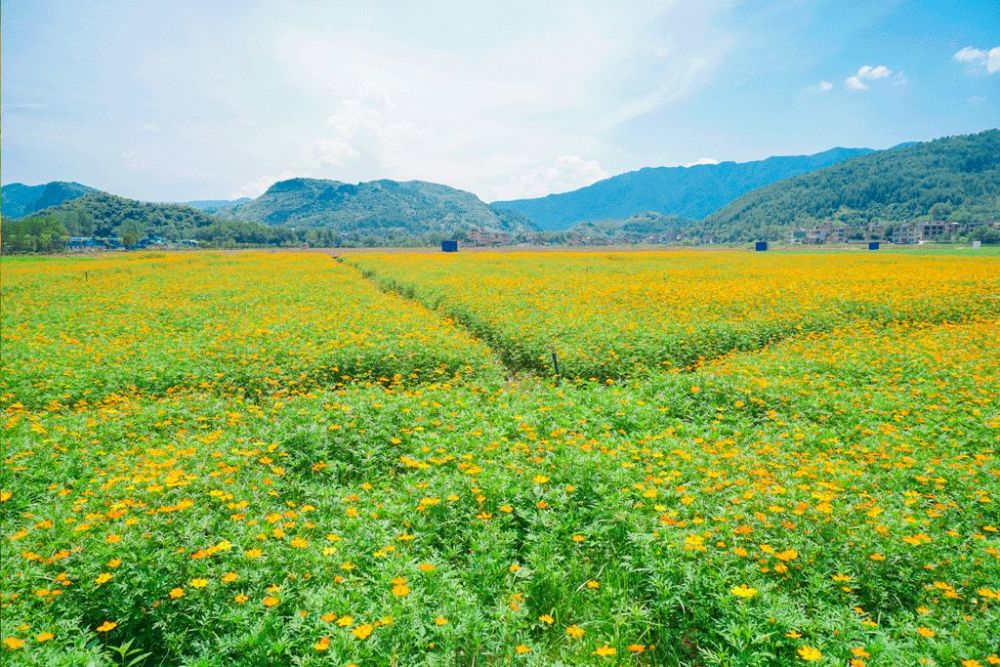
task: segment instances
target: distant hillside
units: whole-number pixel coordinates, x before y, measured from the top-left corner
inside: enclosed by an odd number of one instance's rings
[[[240,204],[252,201],[248,196],[231,200],[220,199],[212,200],[196,200],[181,202],[179,203],[210,213],[233,208]]]
[[[861,226],[871,221],[892,222],[926,219],[973,222],[1000,219],[1000,130],[995,129],[975,134],[957,136],[903,146],[862,156],[813,173],[784,180],[741,197],[704,221],[705,232],[719,240],[747,240],[753,238],[776,238],[789,228],[807,226],[821,220],[832,220],[854,226]]]
[[[43,209],[92,193],[99,192],[94,188],[73,182],[52,181],[48,183],[32,186],[19,183],[13,183],[2,186],[0,190],[0,214],[5,218],[21,218]]]
[[[656,212],[646,211],[622,219],[581,222],[564,231],[548,233],[556,240],[580,241],[592,244],[666,243],[677,239],[685,230],[693,225],[693,221],[674,216],[668,216]]]
[[[34,213],[30,218],[50,218],[62,224],[70,236],[92,236],[105,237],[122,236],[126,231],[140,236],[159,236],[170,239],[190,238],[196,229],[211,226],[219,221],[215,218],[188,206],[173,204],[146,203],[105,193],[92,193]]]
[[[516,234],[532,230],[521,217],[507,214],[499,215],[473,194],[442,185],[418,181],[399,182],[390,180],[379,180],[355,185],[329,180],[296,178],[276,183],[258,198],[219,213],[223,216],[275,225],[326,229],[336,233],[341,242],[380,245],[399,243],[412,244],[417,238],[425,241],[452,236],[460,237],[472,230],[480,230]]]
[[[574,191],[539,198],[494,202],[493,209],[509,209],[523,214],[544,230],[565,229],[578,222],[611,219],[623,219],[638,213],[649,211],[691,219],[701,219],[750,191],[788,177],[816,170],[870,152],[867,148],[835,148],[815,155],[774,157],[758,161],[742,163],[729,162],[688,167],[653,167],[618,175]]]

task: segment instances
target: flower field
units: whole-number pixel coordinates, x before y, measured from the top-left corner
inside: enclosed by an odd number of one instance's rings
[[[976,665],[1000,664],[1000,302],[1000,261],[997,257],[719,253],[383,255],[207,254],[3,261],[3,453],[0,483],[0,654],[5,664],[296,665]],[[555,345],[565,378],[556,382],[546,363]]]
[[[676,251],[669,253],[550,253],[456,254],[445,257],[423,254],[356,255],[346,258],[385,287],[413,297],[457,319],[500,350],[511,368],[541,370],[551,368],[550,352],[556,350],[563,371],[570,376],[601,379],[626,377],[644,369],[685,367],[732,350],[753,350],[774,341],[812,331],[828,331],[852,321],[955,321],[1000,315],[1000,280],[996,257],[964,258],[954,255],[920,256],[896,253],[868,254],[848,253],[811,255],[737,252]]]

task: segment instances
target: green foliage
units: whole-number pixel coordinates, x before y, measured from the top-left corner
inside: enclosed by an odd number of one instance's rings
[[[867,149],[835,148],[824,152],[807,156],[782,156],[746,163],[725,162],[720,164],[685,167],[661,167],[647,168],[615,176],[574,191],[539,198],[494,202],[493,210],[509,210],[523,214],[544,230],[563,230],[578,222],[625,218],[644,211],[651,211],[684,218],[701,219],[745,193],[788,177],[813,171],[871,151]]]
[[[147,203],[104,193],[92,193],[47,209],[37,215],[55,218],[61,222],[72,236],[94,235],[100,237],[118,237],[128,233],[140,236],[144,234],[154,235],[174,240],[192,237],[197,229],[210,226],[216,219],[186,205]]]
[[[517,234],[531,230],[523,219],[508,215],[500,216],[473,194],[442,185],[417,181],[401,182],[381,180],[356,185],[320,179],[295,178],[277,183],[256,199],[219,212],[226,217],[289,227],[327,230],[334,233],[341,244],[379,246],[432,244],[448,238],[462,238],[473,229]]]
[[[744,241],[756,238],[779,238],[786,230],[824,220],[832,220],[857,227],[873,222],[885,223],[916,220],[941,220],[968,222],[1000,219],[1000,130],[990,130],[978,134],[950,137],[873,153],[812,173],[781,181],[740,198],[704,221],[703,230],[719,241]]]
[[[5,348],[0,413],[4,444],[0,483],[2,622],[0,660],[6,665],[446,665],[764,667],[795,665],[952,665],[993,663],[1000,620],[997,449],[1000,403],[995,315],[931,324],[922,310],[896,322],[854,322],[713,359],[683,372],[653,372],[615,383],[496,376],[486,350],[436,314],[368,285],[357,271],[316,254],[174,254],[15,261],[3,284]],[[605,275],[589,274],[577,321],[586,324],[592,296],[621,289]],[[823,256],[744,253],[747,262],[788,262],[792,274]],[[910,299],[911,289],[883,278],[861,286],[891,301]],[[754,301],[733,316],[765,321],[773,310]],[[627,264],[629,257],[572,253],[578,262]],[[331,378],[353,356],[372,372]],[[534,254],[533,274],[544,277],[555,254]],[[799,296],[824,281],[814,279],[772,293]],[[660,253],[662,274],[676,274],[678,253]],[[976,309],[959,281],[949,289],[956,302]],[[689,291],[704,291],[700,272],[688,273]],[[179,370],[173,382],[155,388],[149,380]],[[729,294],[718,291],[707,300],[724,308]],[[580,281],[562,287],[572,298]],[[242,391],[252,377],[260,391]],[[954,253],[949,262],[975,263]]]
[[[67,231],[65,227],[56,216],[48,215],[40,215],[21,220],[7,219],[3,221],[2,235],[3,253],[28,253],[39,252],[44,253],[62,250],[65,246]]]

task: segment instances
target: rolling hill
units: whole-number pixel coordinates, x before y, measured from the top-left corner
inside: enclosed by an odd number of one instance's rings
[[[498,214],[473,194],[442,185],[419,181],[403,182],[384,180],[351,184],[321,179],[296,178],[276,183],[258,198],[218,212],[220,216],[275,225],[325,229],[335,231],[344,240],[382,245],[416,239],[430,240],[434,237],[462,236],[472,230],[478,230],[516,234],[531,231],[530,225],[520,216],[509,213]]]
[[[61,204],[87,194],[100,192],[94,188],[74,182],[53,181],[48,183],[32,186],[19,183],[5,184],[0,191],[0,214],[6,218],[22,218],[43,209]]]
[[[190,238],[196,229],[207,227],[217,223],[218,219],[188,206],[175,204],[148,203],[100,192],[94,192],[33,213],[29,218],[50,218],[63,225],[69,235],[109,237],[122,235],[124,229],[140,235],[150,235],[173,239]]]
[[[975,134],[956,136],[902,146],[861,156],[818,171],[781,181],[744,195],[703,221],[704,231],[720,240],[746,240],[754,238],[775,238],[789,228],[807,226],[818,221],[829,220],[857,227],[872,222],[888,223],[920,219],[965,222],[1000,219],[1000,130],[994,129]]]
[[[615,176],[571,192],[550,195],[540,198],[493,202],[494,210],[511,210],[522,214],[546,231],[565,229],[580,222],[627,218],[638,213],[649,211],[691,219],[702,219],[742,195],[785,178],[817,170],[872,151],[865,148],[835,148],[815,155],[773,157],[763,160],[743,163],[727,162],[687,167],[651,167]]]

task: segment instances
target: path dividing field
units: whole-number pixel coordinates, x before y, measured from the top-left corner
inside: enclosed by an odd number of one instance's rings
[[[553,283],[574,297],[578,344],[647,351],[668,338],[702,346],[703,363],[638,356],[597,380],[554,381],[542,368],[505,376],[492,351],[441,312],[379,289],[353,268],[316,254],[195,254],[100,259],[4,261],[0,594],[4,663],[34,665],[113,664],[116,646],[150,654],[144,664],[571,665],[985,665],[996,661],[1000,582],[1000,323],[991,286],[999,260],[886,258],[840,273],[814,256],[773,257],[751,272],[739,257],[734,270],[774,291],[781,275],[811,276],[794,283],[868,303],[823,326],[804,327],[747,352],[707,344],[693,332],[655,329],[666,306],[614,296],[627,282],[619,256],[592,257],[587,287],[569,293],[570,260],[552,256]],[[466,272],[461,304],[521,304],[496,317],[501,343],[539,326],[500,261],[480,253],[484,265],[449,263],[446,272]],[[720,327],[785,319],[778,295],[760,310],[748,287],[737,295],[720,259],[700,293],[730,304]],[[647,340],[610,335],[609,303],[637,303],[620,320],[653,328]],[[669,258],[636,256],[640,285],[656,285]],[[530,281],[547,268],[514,256],[508,269]],[[936,304],[909,290],[937,279]],[[593,369],[592,357],[575,358],[561,347],[570,369]],[[820,307],[814,297],[798,299],[797,311],[808,316]],[[681,312],[696,312],[693,286]],[[908,274],[890,283],[891,264]]]
[[[356,266],[382,286],[411,297],[454,318],[491,344],[512,369],[549,373],[552,367],[551,352],[556,350],[562,371],[570,376],[595,379],[622,378],[653,369],[683,368],[731,351],[759,349],[770,342],[812,331],[828,331],[852,322],[957,321],[1000,315],[1000,273],[996,256],[975,258],[947,255],[831,253],[827,254],[674,251],[670,252],[587,253],[370,254],[344,255],[343,262]]]

